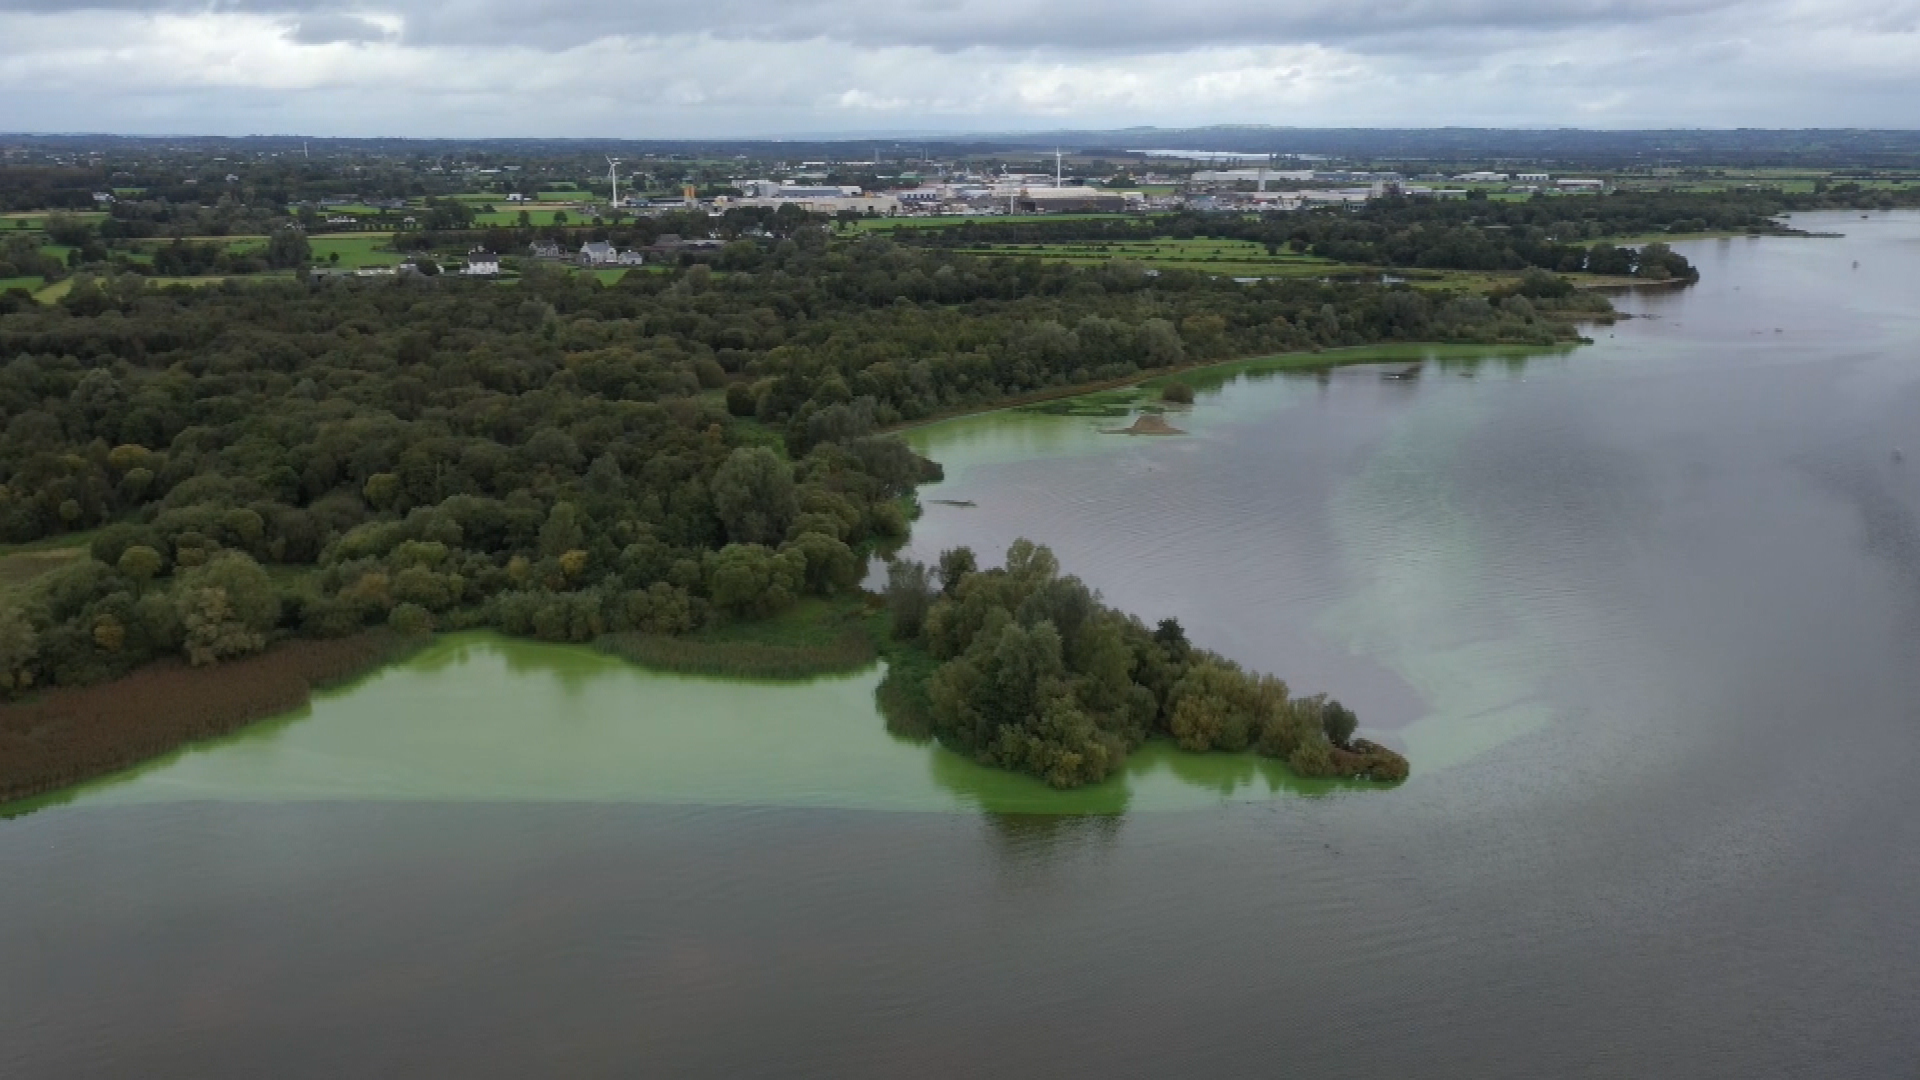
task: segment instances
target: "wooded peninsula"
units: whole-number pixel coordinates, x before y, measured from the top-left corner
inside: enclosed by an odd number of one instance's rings
[[[13,295],[0,304],[0,543],[84,552],[0,582],[0,697],[0,801],[44,790],[137,760],[210,729],[154,715],[135,752],[65,753],[88,710],[61,707],[62,694],[109,692],[135,671],[228,666],[280,644],[475,628],[603,648],[675,668],[793,675],[889,658],[881,703],[890,721],[977,759],[1067,787],[1102,780],[1145,738],[1169,737],[1188,750],[1260,751],[1307,775],[1404,779],[1406,760],[1356,735],[1353,713],[1195,647],[1171,620],[1154,627],[1107,607],[1043,548],[1022,541],[993,569],[958,550],[932,568],[896,561],[884,599],[860,592],[866,561],[901,544],[915,515],[914,487],[941,475],[887,428],[1035,394],[1232,358],[1391,342],[1542,343],[1578,340],[1578,321],[1609,318],[1610,304],[1557,275],[1571,255],[1522,256],[1492,288],[1476,290],[1289,277],[1250,281],[1117,259],[1083,262],[1001,257],[873,231],[846,235],[818,222],[761,220],[730,238],[719,259],[650,267],[609,286],[592,276],[531,267],[512,285],[444,276],[159,287],[134,274],[83,275],[51,306]],[[1308,248],[1349,242],[1352,229],[1425,230],[1389,205],[1304,226]],[[740,631],[812,605],[840,614],[769,646]],[[1657,279],[1691,277],[1686,261],[1658,244],[1629,251],[1623,270]],[[1456,221],[1445,229],[1515,250],[1511,231]],[[786,645],[814,649],[794,670],[764,670]],[[343,660],[330,654],[311,681],[341,676]],[[393,653],[386,645],[351,652],[369,664]],[[235,707],[230,725],[260,715]]]

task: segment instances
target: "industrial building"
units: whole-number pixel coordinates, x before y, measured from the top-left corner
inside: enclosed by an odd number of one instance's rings
[[[1119,192],[1083,186],[1066,187],[1036,187],[1023,190],[1013,197],[1014,204],[1023,212],[1042,213],[1123,212],[1129,208],[1129,198],[1142,199],[1137,193]]]

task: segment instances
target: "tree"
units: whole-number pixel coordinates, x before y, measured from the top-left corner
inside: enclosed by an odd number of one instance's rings
[[[954,594],[964,579],[977,571],[977,558],[972,549],[963,546],[946,550],[941,553],[938,560],[938,575],[943,593],[950,596]]]
[[[270,234],[266,255],[267,264],[274,269],[285,269],[304,266],[311,260],[311,247],[305,232],[295,227],[287,227],[275,230]]]
[[[847,544],[835,537],[815,530],[801,533],[779,549],[783,553],[796,552],[805,560],[805,587],[810,592],[821,595],[830,595],[858,584],[863,569],[861,561]]]
[[[38,638],[33,626],[19,609],[11,606],[0,606],[0,694],[9,694],[31,687],[34,681],[33,662],[38,652]]]
[[[120,573],[136,582],[141,588],[161,571],[165,562],[157,549],[144,544],[135,544],[124,549],[115,564]]]
[[[1357,716],[1337,701],[1329,699],[1321,707],[1321,719],[1324,731],[1328,739],[1334,746],[1347,747],[1354,735],[1357,728]]]
[[[173,592],[175,607],[185,630],[184,650],[193,666],[209,665],[227,657],[258,651],[266,645],[267,635],[279,620],[280,604],[269,577],[250,556],[237,552],[223,552],[181,575]]]
[[[763,616],[785,609],[798,599],[805,581],[805,558],[797,552],[777,554],[767,547],[751,544],[732,544],[708,556],[706,574],[709,595],[715,605],[733,614]]]
[[[912,560],[896,559],[888,564],[888,578],[885,593],[891,618],[891,631],[894,637],[911,640],[920,636],[937,593],[933,586],[933,575],[925,564]]]
[[[734,543],[771,545],[780,541],[797,511],[797,502],[791,466],[765,447],[736,448],[714,475],[710,487],[715,509],[726,531],[728,539]]]
[[[1152,635],[1153,639],[1172,660],[1178,663],[1185,663],[1191,650],[1184,628],[1174,617],[1161,619]]]
[[[412,603],[402,603],[393,608],[389,615],[388,622],[393,629],[403,634],[418,635],[430,633],[433,628],[433,616],[425,607]]]
[[[542,554],[557,557],[582,547],[586,542],[586,533],[581,510],[572,502],[559,502],[554,505],[540,531],[539,543]]]

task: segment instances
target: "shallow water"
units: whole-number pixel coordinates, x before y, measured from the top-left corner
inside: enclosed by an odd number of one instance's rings
[[[1416,774],[1401,788],[1306,797],[1245,760],[1164,754],[1077,807],[1109,814],[1037,815],[1050,793],[886,735],[870,709],[872,674],[785,688],[650,675],[577,651],[461,638],[280,722],[0,824],[0,1076],[672,1075],[1025,1075],[1899,1076],[1920,1058],[1920,787],[1920,472],[1920,214],[1817,218],[1846,240],[1729,240],[1682,245],[1706,275],[1698,286],[1623,298],[1639,314],[1571,353],[1433,360],[1413,379],[1370,369],[1206,381],[1177,438],[1100,435],[1113,421],[998,413],[915,432],[949,474],[916,529],[916,552],[1034,537],[1125,610],[1179,617],[1198,641],[1356,706],[1365,728],[1408,749]]]
[[[260,802],[371,800],[410,801],[618,802],[943,811],[1114,813],[1128,809],[1174,809],[1293,794],[1370,790],[1370,785],[1297,778],[1277,763],[1248,755],[1189,755],[1158,744],[1133,757],[1117,780],[1091,788],[1058,793],[1035,779],[975,764],[934,744],[889,735],[873,701],[882,671],[794,682],[710,678],[650,672],[590,649],[470,633],[444,636],[416,657],[341,689],[319,695],[308,708],[86,787],[8,809],[18,815],[64,805],[102,806],[209,800]]]

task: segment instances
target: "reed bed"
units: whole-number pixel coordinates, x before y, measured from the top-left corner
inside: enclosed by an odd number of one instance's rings
[[[151,760],[191,742],[228,734],[246,725],[306,704],[315,690],[349,680],[399,657],[420,643],[383,630],[346,638],[286,641],[262,654],[208,668],[193,668],[176,659],[155,663],[116,680],[92,686],[51,689],[32,701],[0,706],[0,804],[45,794]]]

